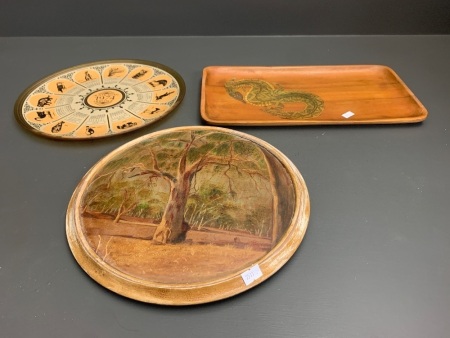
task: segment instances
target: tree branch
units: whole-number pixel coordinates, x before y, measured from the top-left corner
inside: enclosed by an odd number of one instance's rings
[[[154,178],[156,177],[165,179],[170,181],[171,182],[176,182],[176,178],[172,175],[168,173],[163,172],[156,170],[151,170],[147,169],[135,174],[128,176],[128,178],[132,178],[137,176],[150,175],[150,178]]]

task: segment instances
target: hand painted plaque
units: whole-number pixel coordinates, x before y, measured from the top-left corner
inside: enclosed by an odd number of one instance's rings
[[[117,149],[98,162],[86,175],[75,190],[67,211],[67,238],[74,257],[85,271],[95,280],[107,288],[124,296],[146,302],[171,305],[184,305],[210,302],[238,294],[264,281],[284,265],[300,245],[306,230],[309,217],[309,198],[305,183],[301,175],[289,159],[271,145],[250,135],[222,128],[197,126],[168,129],[141,137]]]
[[[173,70],[163,65],[152,62],[133,60],[111,60],[85,64],[60,71],[41,80],[31,86],[23,92],[16,103],[15,112],[17,119],[25,128],[43,136],[62,139],[90,139],[111,136],[131,131],[152,123],[170,113],[182,100],[185,92],[184,83],[180,75]]]

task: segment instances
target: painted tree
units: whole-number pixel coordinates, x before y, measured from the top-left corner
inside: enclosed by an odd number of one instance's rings
[[[233,224],[232,219],[233,219],[229,212],[238,209],[238,205],[223,186],[211,183],[203,184],[197,189],[190,189],[192,190],[187,203],[184,217],[192,227],[201,230],[206,225],[223,229],[225,226]]]
[[[95,194],[96,186],[114,186],[119,182],[142,190],[151,186],[154,194],[165,192],[167,199],[158,229],[170,229],[169,242],[182,237],[187,228],[183,225],[186,216],[206,215],[219,226],[230,226],[232,217],[218,207],[214,209],[214,202],[235,209],[241,208],[243,216],[246,201],[242,201],[238,195],[247,190],[252,190],[256,196],[271,196],[266,208],[277,214],[279,200],[278,195],[279,187],[274,187],[274,174],[268,166],[274,159],[269,160],[265,157],[274,157],[267,151],[263,151],[260,147],[250,140],[219,131],[207,130],[190,130],[168,133],[144,141],[116,156],[93,181],[91,194]],[[126,212],[139,212],[143,207],[141,194],[129,193],[128,187],[123,187],[122,192],[114,194],[115,198],[121,198],[128,207],[117,208],[119,217]],[[268,221],[274,228],[278,229],[279,217],[272,217]],[[201,203],[188,209],[188,200],[195,202],[196,198]],[[208,180],[215,181],[217,186],[209,185],[208,191],[200,191],[208,186]],[[205,198],[211,198],[207,204]],[[272,233],[277,237],[278,231]],[[210,210],[202,209],[206,207]]]
[[[147,147],[147,164],[141,168],[137,175],[147,175],[152,178],[162,179],[167,182],[170,193],[161,222],[162,227],[171,229],[171,239],[177,238],[182,234],[185,209],[191,189],[200,172],[208,170],[210,175],[221,175],[223,180],[227,185],[228,192],[232,197],[236,197],[236,184],[243,180],[252,179],[254,183],[255,189],[260,189],[257,180],[268,180],[268,173],[263,153],[250,141],[220,132],[212,131],[188,131],[173,133],[161,136],[152,142],[151,147]]]
[[[120,167],[109,171],[105,174],[101,175],[94,180],[84,199],[83,213],[101,213],[113,216],[115,224],[121,219],[123,215],[141,216],[145,213],[147,217],[150,212],[157,214],[156,210],[161,210],[162,206],[161,199],[155,198],[155,194],[146,182],[138,179],[132,180],[124,179],[124,175],[128,172],[129,168],[125,167]]]

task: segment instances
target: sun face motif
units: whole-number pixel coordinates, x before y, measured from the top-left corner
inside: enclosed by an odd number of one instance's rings
[[[132,98],[136,93],[130,91],[128,87],[121,88],[117,86],[117,88],[106,87],[106,88],[103,87],[99,89],[94,90],[90,89],[85,93],[79,96],[80,100],[74,103],[81,105],[80,110],[85,109],[91,110],[91,113],[97,111],[108,112],[117,108],[120,109],[124,107],[124,103],[131,102],[133,101]]]
[[[32,131],[44,136],[69,139],[94,138],[110,136],[130,131],[152,123],[171,112],[182,100],[185,90],[183,80],[176,72],[165,66],[151,62],[127,60],[113,60],[82,65],[58,72],[38,82],[23,93],[17,102],[15,112],[21,124]]]
[[[120,90],[114,89],[102,89],[88,95],[84,100],[85,105],[90,107],[99,109],[104,108],[112,107],[122,103],[126,96],[125,92]]]

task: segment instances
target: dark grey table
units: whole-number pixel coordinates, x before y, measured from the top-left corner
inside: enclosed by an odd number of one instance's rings
[[[205,37],[101,38],[0,38],[0,152],[1,164],[0,187],[0,328],[2,337],[447,337],[450,331],[450,84],[450,36],[378,36],[318,37]],[[311,197],[312,212],[306,237],[293,258],[272,278],[250,291],[224,301],[194,307],[172,308],[139,303],[109,292],[89,278],[73,259],[65,238],[65,213],[71,194],[84,173],[101,157],[122,144],[146,133],[176,126],[202,124],[199,114],[201,71],[207,65],[322,65],[326,64],[383,64],[393,68],[428,109],[429,117],[424,123],[414,125],[299,127],[241,127],[237,129],[264,139],[285,153],[297,166],[305,178]],[[184,77],[187,87],[186,97],[178,110],[159,122],[139,131],[108,139],[78,142],[63,142],[38,137],[22,129],[13,118],[13,103],[24,88],[40,78],[60,69],[85,62],[113,58],[131,58],[152,60],[173,67]]]

